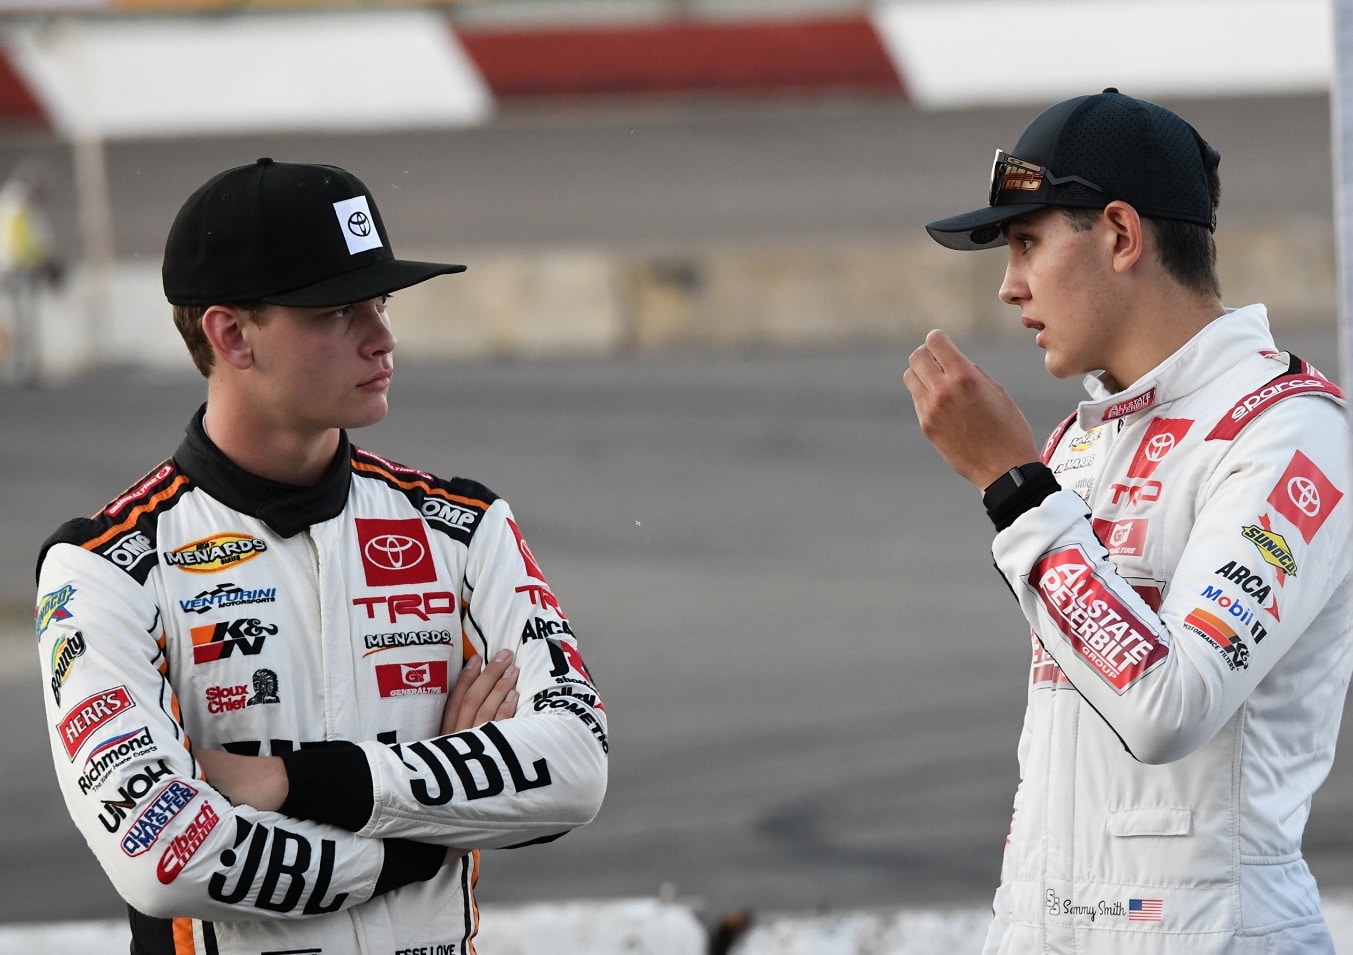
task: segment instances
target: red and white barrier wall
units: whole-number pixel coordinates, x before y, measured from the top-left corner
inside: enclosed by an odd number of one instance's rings
[[[1328,0],[1025,0],[1017,3],[895,0],[863,6],[859,13],[652,18],[635,21],[508,25],[457,18],[454,8],[311,12],[231,12],[200,16],[150,14],[0,21],[0,125],[52,128],[65,135],[96,132],[110,138],[280,129],[303,130],[391,129],[481,123],[514,101],[580,97],[770,95],[853,92],[902,97],[923,108],[1045,101],[1115,82],[1145,96],[1326,90],[1333,72],[1332,11]],[[205,65],[228,53],[232,66],[228,84]]]

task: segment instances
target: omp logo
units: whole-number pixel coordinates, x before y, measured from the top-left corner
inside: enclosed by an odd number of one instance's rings
[[[153,545],[146,535],[137,530],[117,540],[115,544],[103,551],[106,557],[118,566],[128,571],[153,551]]]
[[[421,505],[421,511],[425,518],[442,523],[454,528],[467,528],[473,525],[477,518],[477,512],[437,498],[426,498]]]
[[[267,550],[266,542],[251,535],[234,532],[225,532],[186,544],[165,554],[165,562],[169,565],[188,572],[205,574],[218,572],[252,559]]]
[[[35,626],[37,638],[41,639],[49,625],[53,622],[68,619],[72,616],[68,605],[76,592],[76,588],[69,584],[41,597],[35,609]]]
[[[1279,569],[1284,575],[1297,576],[1297,563],[1285,538],[1268,527],[1253,524],[1243,527],[1242,536],[1255,545],[1264,561]],[[1264,526],[1270,522],[1266,515],[1260,521]]]

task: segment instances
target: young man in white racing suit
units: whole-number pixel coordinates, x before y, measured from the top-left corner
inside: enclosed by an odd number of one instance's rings
[[[934,239],[956,250],[1006,246],[1009,258],[999,297],[1020,308],[1053,376],[1085,375],[1090,396],[1037,453],[1030,428],[1007,394],[940,331],[931,331],[904,373],[922,429],[948,464],[978,488],[997,531],[993,557],[1032,629],[1033,651],[1026,716],[1019,745],[1020,781],[986,948],[988,953],[1333,953],[1315,885],[1300,850],[1311,799],[1330,769],[1353,660],[1349,427],[1339,390],[1309,365],[1275,346],[1263,305],[1225,309],[1214,269],[1218,154],[1179,115],[1111,90],[1058,103],[1033,120],[1011,153],[998,152],[987,207],[928,225]]]
[[[177,325],[208,384],[208,397],[176,453],[92,517],[68,522],[46,542],[39,563],[36,623],[53,757],[67,809],[129,909],[134,953],[473,953],[479,850],[549,840],[593,819],[605,794],[607,718],[566,617],[505,502],[475,481],[438,478],[353,447],[346,432],[385,417],[395,342],[385,304],[389,292],[464,267],[395,259],[375,202],[359,179],[337,167],[262,161],[214,176],[185,202],[168,237],[162,277]]]

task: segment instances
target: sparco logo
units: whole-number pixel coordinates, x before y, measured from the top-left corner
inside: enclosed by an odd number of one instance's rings
[[[423,559],[425,549],[422,543],[410,537],[394,534],[385,534],[368,539],[364,549],[365,556],[371,563],[385,570],[396,571],[416,565]]]
[[[266,542],[256,537],[240,533],[228,532],[214,535],[182,546],[165,554],[166,564],[191,573],[213,573],[254,558],[267,550]]]

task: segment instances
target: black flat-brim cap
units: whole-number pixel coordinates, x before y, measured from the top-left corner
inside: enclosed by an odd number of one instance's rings
[[[1187,122],[1167,108],[1123,94],[1112,86],[1097,94],[1074,97],[1047,108],[1029,124],[1014,147],[1013,156],[1044,168],[1063,182],[1042,181],[1034,194],[1019,192],[1008,199],[1004,198],[1011,190],[1002,190],[987,207],[929,223],[925,228],[934,240],[946,247],[963,251],[991,248],[1005,243],[1001,227],[1012,220],[1052,207],[1102,208],[1115,198],[1128,202],[1143,216],[1185,221],[1215,229],[1215,214],[1209,176],[1221,157]]]
[[[218,174],[193,193],[180,210],[167,237],[162,276],[165,295],[172,304],[196,306],[260,302],[297,307],[325,307],[349,304],[379,297],[440,275],[465,271],[464,265],[396,259],[376,203],[363,183],[346,170],[329,165],[280,163],[267,158]]]

